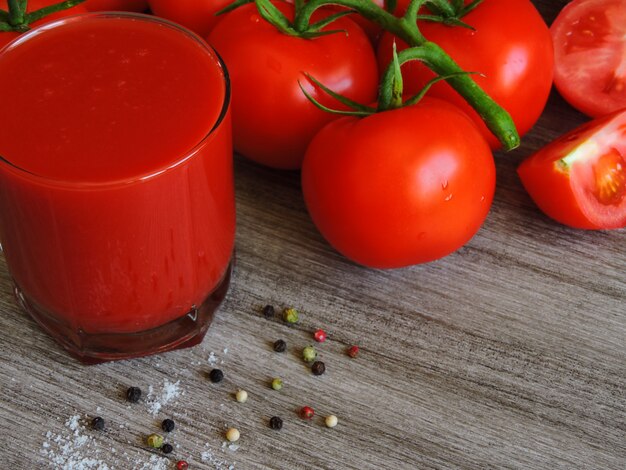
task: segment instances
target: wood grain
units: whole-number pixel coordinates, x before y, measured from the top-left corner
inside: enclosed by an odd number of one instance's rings
[[[626,328],[625,231],[587,232],[563,228],[542,215],[524,192],[514,172],[518,163],[535,149],[585,120],[554,92],[539,123],[516,152],[497,155],[498,186],[493,208],[483,228],[464,248],[441,261],[400,270],[380,271],[358,267],[334,252],[318,234],[307,215],[300,192],[298,173],[270,171],[237,157],[236,176],[238,222],[236,271],[232,288],[204,342],[195,348],[142,359],[85,367],[71,359],[21,312],[14,300],[5,263],[0,262],[0,385],[0,413],[4,435],[0,464],[3,469],[64,468],[171,469],[178,457],[189,461],[193,469],[233,468],[238,469],[313,469],[542,468],[626,469]],[[180,393],[153,415],[146,400],[131,406],[122,396],[130,384],[160,393],[165,382],[178,383]],[[301,348],[312,342],[311,332],[324,326],[330,339],[317,347],[328,368],[324,376],[314,377],[300,358]],[[165,417],[174,418],[178,428],[168,438],[177,448],[166,460],[143,443]],[[299,308],[302,319],[295,327],[261,317],[258,309],[266,303]],[[108,427],[102,434],[79,425],[76,436],[65,422],[78,414],[83,424],[97,414],[105,418]],[[227,378],[221,384],[211,384],[206,376],[212,351]],[[549,22],[566,1],[536,0],[535,4]],[[240,428],[242,435],[236,451],[223,446],[225,428]],[[314,407],[318,415],[310,422],[301,421],[296,412],[303,404]],[[286,354],[273,353],[271,343],[280,337],[289,342]],[[286,421],[281,431],[270,430],[267,420],[276,414]],[[246,404],[236,403],[232,394],[241,387],[251,395]],[[335,429],[324,428],[323,416],[333,413],[340,418]],[[361,356],[351,360],[344,351],[351,343],[361,346]],[[278,375],[286,382],[283,391],[272,391],[268,382]],[[83,435],[86,444],[75,448]]]

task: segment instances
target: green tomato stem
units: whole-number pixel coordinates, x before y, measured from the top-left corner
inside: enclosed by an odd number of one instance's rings
[[[301,32],[306,31],[309,26],[311,16],[316,9],[329,5],[340,5],[356,11],[364,17],[376,23],[408,44],[412,48],[404,50],[400,55],[405,60],[419,60],[440,76],[448,76],[447,81],[477,111],[488,127],[501,142],[505,150],[511,150],[519,146],[520,139],[513,121],[509,114],[481,89],[440,46],[427,40],[420,32],[415,20],[418,10],[425,0],[413,0],[405,16],[398,18],[372,2],[359,0],[310,0],[297,12],[293,25],[295,30]],[[394,67],[392,63],[385,74],[385,78],[393,74],[388,70]],[[386,92],[384,83],[381,87],[381,94]],[[393,89],[387,86],[387,90]]]
[[[15,27],[24,24],[24,19],[26,8],[26,2],[19,0],[8,0],[7,4],[8,6],[9,20],[9,24]]]
[[[84,2],[86,0],[65,0],[65,1],[44,7],[29,13],[25,15],[26,17],[26,22],[30,24],[43,18],[53,13],[67,9],[71,8],[79,4]]]
[[[20,32],[24,32],[28,30],[30,24],[39,20],[53,13],[74,7],[86,0],[67,0],[51,5],[39,9],[29,13],[27,11],[28,0],[7,0],[8,11],[0,10],[0,32],[7,32],[11,31]]]

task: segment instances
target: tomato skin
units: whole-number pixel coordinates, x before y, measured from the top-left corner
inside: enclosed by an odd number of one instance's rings
[[[87,12],[85,8],[81,3],[75,6],[49,15],[38,21],[33,22],[30,26],[31,29],[51,21],[65,17]],[[27,6],[27,12],[32,12],[44,7],[58,3],[61,0],[29,0]],[[18,32],[0,32],[0,49],[4,46],[20,35]],[[0,8],[8,12],[8,4],[7,0],[0,0]]]
[[[484,74],[471,76],[490,96],[511,114],[520,135],[527,133],[535,123],[543,111],[551,88],[553,76],[553,47],[548,27],[530,0],[486,0],[462,19],[476,30],[423,21],[418,22],[420,30],[426,38],[438,44],[466,71]],[[450,101],[465,111],[477,124],[492,147],[497,149],[501,145],[488,129],[480,117],[462,97],[445,82],[439,82],[429,91],[429,95]],[[403,73],[406,94],[417,93],[434,75],[427,67],[416,61],[403,65]],[[382,71],[390,63],[394,36],[384,33],[378,48],[379,67]],[[396,38],[398,50],[403,50],[408,46]]]
[[[323,128],[309,145],[302,168],[302,187],[306,206],[313,221],[321,233],[335,249],[356,263],[375,268],[396,268],[432,261],[452,253],[471,239],[481,226],[490,209],[495,187],[495,167],[490,148],[473,123],[462,111],[445,101],[426,97],[416,105],[373,115],[365,118],[346,117],[332,122]]]
[[[599,117],[626,107],[626,60],[623,55],[626,48],[626,0],[574,0],[565,6],[554,21],[550,29],[555,47],[555,72],[554,83],[559,92],[567,102],[580,111],[592,117]]]
[[[88,11],[121,11],[144,12],[148,9],[148,0],[86,0],[83,4]]]
[[[153,14],[167,19],[182,25],[203,37],[207,36],[213,28],[222,17],[220,16],[215,16],[215,13],[232,3],[233,0],[149,0],[149,5]]]
[[[310,94],[319,101],[333,107],[338,107],[337,102],[331,99],[309,81],[304,74],[308,73],[334,91],[362,103],[372,102],[376,98],[378,75],[374,52],[364,32],[348,18],[341,18],[325,28],[348,31],[307,40],[283,34],[261,18],[254,4],[248,4],[229,13],[213,30],[208,39],[225,61],[230,75],[232,87],[233,135],[235,151],[261,164],[280,169],[300,169],[307,145],[320,128],[337,117],[318,109],[307,99],[298,85],[299,80]],[[276,3],[276,7],[289,16],[293,16],[293,6],[285,3]],[[327,10],[313,17],[315,22],[328,14]]]
[[[523,161],[518,168],[518,174],[524,187],[535,203],[546,215],[560,223],[574,228],[595,230],[602,229],[614,229],[626,227],[626,109],[587,123],[553,141]]]

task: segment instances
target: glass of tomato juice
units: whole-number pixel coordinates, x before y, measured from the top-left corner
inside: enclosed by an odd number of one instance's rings
[[[225,295],[230,281],[235,232],[235,212],[230,113],[230,85],[224,64],[206,42],[176,24],[150,16],[130,13],[92,13],[59,20],[27,32],[0,51],[0,240],[19,303],[47,332],[72,354],[86,364],[147,355],[200,343],[210,324],[215,310]]]

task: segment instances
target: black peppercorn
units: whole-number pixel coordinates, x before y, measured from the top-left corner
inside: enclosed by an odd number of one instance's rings
[[[171,419],[166,419],[162,421],[161,426],[164,432],[172,432],[175,428],[175,422]]]
[[[319,361],[315,361],[312,365],[311,369],[313,374],[317,376],[321,375],[325,373],[325,365],[323,362]]]
[[[168,454],[172,452],[173,451],[173,447],[171,444],[167,443],[166,443],[162,445],[161,450],[163,453]]]
[[[218,383],[222,381],[224,377],[224,376],[223,372],[219,369],[214,369],[210,371],[209,375],[209,379],[210,379],[212,383]]]
[[[105,424],[104,419],[101,417],[94,417],[92,421],[92,425],[93,429],[100,431],[104,430]]]
[[[284,352],[286,349],[287,345],[285,341],[280,339],[280,340],[275,341],[273,347],[274,351],[279,352]]]
[[[262,313],[266,319],[271,319],[273,318],[275,314],[275,310],[273,306],[271,305],[267,305],[262,309]]]
[[[132,403],[136,403],[140,400],[141,396],[142,393],[140,388],[136,387],[129,387],[126,394],[127,400]]]
[[[279,417],[275,416],[270,418],[269,423],[270,427],[275,430],[279,430],[281,429],[283,425],[283,420]]]

